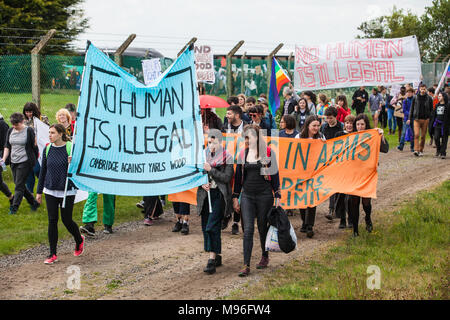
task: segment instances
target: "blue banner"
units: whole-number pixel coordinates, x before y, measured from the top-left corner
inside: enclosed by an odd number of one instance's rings
[[[131,196],[161,195],[179,192],[207,183],[207,176],[201,172],[205,161],[203,148],[204,142],[198,94],[196,90],[196,79],[193,50],[189,48],[161,75],[147,87],[122,69],[93,45],[89,43],[87,51],[78,108],[78,112],[71,163],[69,167],[69,176],[79,189],[100,193]]]

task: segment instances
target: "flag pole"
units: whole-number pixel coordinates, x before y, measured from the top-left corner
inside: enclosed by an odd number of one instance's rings
[[[449,61],[448,61],[441,78],[438,84],[438,88],[437,86],[435,94],[438,95],[438,94],[440,90],[443,85],[444,81],[446,77],[447,72],[450,65],[450,58]]]

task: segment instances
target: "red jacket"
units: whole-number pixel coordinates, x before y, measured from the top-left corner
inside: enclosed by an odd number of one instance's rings
[[[344,123],[345,118],[346,116],[351,114],[351,110],[349,107],[346,111],[343,107],[339,107],[338,110],[337,121]]]

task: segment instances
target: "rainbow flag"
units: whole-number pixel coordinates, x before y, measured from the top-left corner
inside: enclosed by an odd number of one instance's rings
[[[269,103],[269,107],[274,117],[277,110],[280,106],[280,102],[279,95],[281,89],[283,85],[291,81],[286,72],[282,68],[275,58],[273,56],[272,65],[272,71],[270,80]]]

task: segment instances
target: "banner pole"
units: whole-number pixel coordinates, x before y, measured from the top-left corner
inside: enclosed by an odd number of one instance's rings
[[[212,213],[212,206],[211,201],[210,190],[207,191],[208,197],[209,213]],[[207,150],[203,149],[204,150],[204,154],[205,160],[206,162],[206,151]],[[209,180],[208,178],[208,182],[209,184]]]
[[[83,85],[84,78],[85,74],[86,66],[87,52],[89,47],[91,43],[90,41],[87,41],[85,52],[85,56],[83,72],[81,77],[80,92],[78,99],[77,110],[80,102],[81,92]],[[63,208],[65,208],[65,204],[67,193],[68,182],[69,176],[69,170],[70,162],[69,165],[67,169],[67,173],[65,186],[63,202],[61,206]],[[73,137],[70,154],[72,157],[73,153],[73,149],[74,147],[77,128],[77,122],[75,118]],[[77,112],[77,118],[78,116],[78,110]]]

